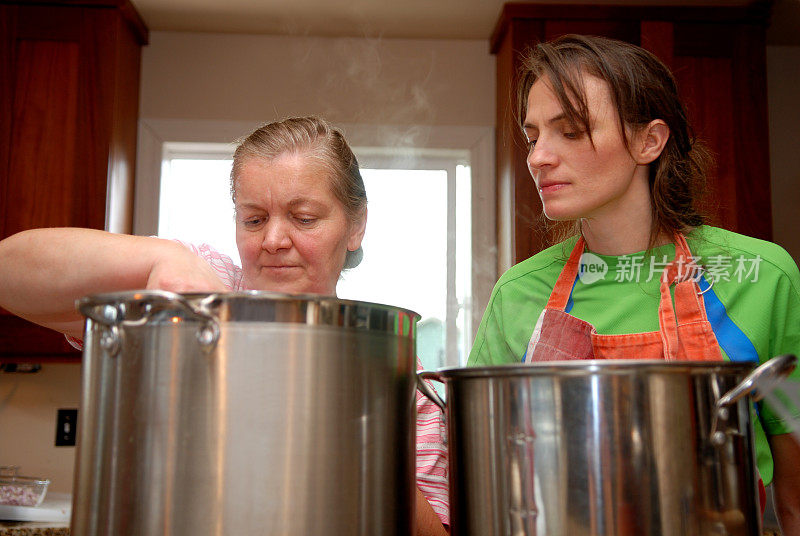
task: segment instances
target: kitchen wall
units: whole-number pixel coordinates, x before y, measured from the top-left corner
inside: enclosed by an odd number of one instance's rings
[[[493,127],[495,98],[494,57],[489,54],[487,41],[336,39],[153,32],[150,45],[143,50],[140,117],[159,120],[262,121],[297,114],[321,114],[338,123],[383,125],[386,134],[401,140],[410,135],[425,137],[425,126],[464,127]],[[0,464],[20,464],[27,473],[51,477],[53,491],[70,491],[75,448],[54,446],[56,408],[77,407],[80,387],[80,365],[53,364],[34,374],[0,374]],[[768,74],[774,238],[800,261],[800,241],[794,221],[800,201],[800,149],[800,108],[796,88],[800,86],[800,47],[768,47]]]
[[[49,491],[71,492],[72,486],[75,447],[55,447],[57,409],[79,407],[81,366],[76,364],[45,364],[38,373],[0,373],[0,465],[19,465],[21,473],[25,476],[43,477],[51,480]]]
[[[319,114],[336,123],[384,125],[494,125],[494,57],[489,54],[488,41],[420,40],[290,37],[152,32],[150,45],[143,50],[141,105],[141,118],[243,121],[265,121],[293,115]]]

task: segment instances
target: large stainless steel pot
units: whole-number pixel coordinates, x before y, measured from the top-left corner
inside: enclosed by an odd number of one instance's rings
[[[410,535],[414,503],[414,417],[416,313],[391,307],[322,297],[297,297],[261,293],[182,295],[160,292],[140,292],[93,296],[78,302],[87,320],[72,533],[81,536],[189,536],[235,534],[286,535]]]
[[[750,407],[745,395],[793,369],[795,356],[782,356],[768,362],[751,375],[753,367],[747,364],[646,361],[581,361],[513,366],[446,369],[420,373],[418,378],[442,380],[446,387],[446,405],[421,380],[418,387],[445,409],[448,429],[452,534],[459,535],[501,536],[656,535],[760,535],[760,520]]]

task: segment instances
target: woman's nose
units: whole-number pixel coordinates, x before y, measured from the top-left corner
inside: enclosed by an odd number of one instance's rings
[[[292,244],[291,238],[287,228],[285,222],[280,221],[276,218],[272,218],[266,223],[262,245],[262,248],[270,253],[275,253],[280,250],[290,248]]]
[[[545,167],[554,165],[556,161],[556,155],[539,139],[529,150],[527,161],[529,169],[532,173]]]

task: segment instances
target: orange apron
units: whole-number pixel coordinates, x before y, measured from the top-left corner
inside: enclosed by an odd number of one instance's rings
[[[565,312],[580,266],[580,260],[585,244],[583,237],[579,238],[558,278],[545,308],[538,319],[524,358],[525,363],[561,360],[592,359],[655,359],[697,361],[723,361],[719,345],[708,318],[696,278],[699,268],[694,262],[684,236],[678,233],[675,237],[676,256],[663,270],[660,285],[660,300],[658,309],[659,331],[629,334],[609,335],[598,334],[594,326]],[[766,501],[765,488],[759,476],[758,486],[762,517]],[[670,291],[674,283],[674,307]]]
[[[709,361],[719,361],[723,359],[718,343],[706,314],[704,303],[695,279],[699,269],[692,261],[691,253],[683,235],[679,234],[675,236],[676,256],[664,269],[660,282],[659,331],[642,333],[611,335],[598,334],[594,326],[565,312],[580,265],[585,243],[583,236],[578,240],[558,278],[546,306],[538,320],[525,355],[525,363],[547,361],[581,359],[651,359]],[[674,307],[670,291],[674,283]]]

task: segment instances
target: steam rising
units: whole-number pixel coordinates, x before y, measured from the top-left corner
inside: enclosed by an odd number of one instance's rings
[[[408,46],[398,47],[394,39],[390,44],[378,38],[338,38],[317,41],[326,48],[324,52],[333,68],[326,71],[324,77],[320,82],[321,95],[325,96],[320,113],[335,122],[380,125],[373,145],[393,147],[418,147],[426,145],[430,129],[426,125],[435,124],[436,110],[429,95],[432,90],[432,77],[436,64],[434,53],[419,43],[416,54],[408,54]],[[355,102],[356,106],[345,104]]]

